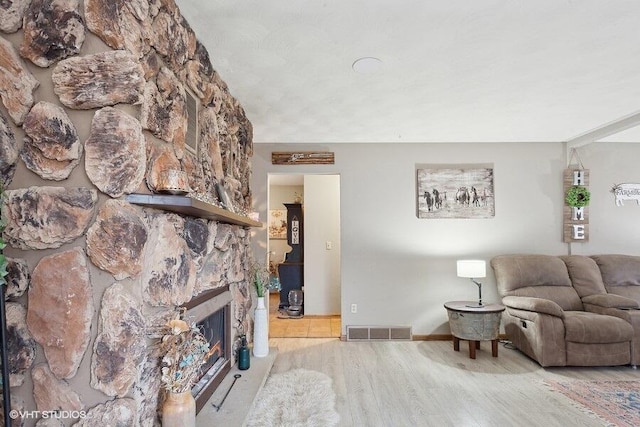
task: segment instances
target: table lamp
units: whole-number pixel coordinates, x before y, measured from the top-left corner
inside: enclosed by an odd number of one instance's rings
[[[486,277],[486,262],[483,260],[457,260],[457,277],[471,278],[469,279],[478,286],[479,296],[478,304],[470,304],[466,307],[477,307],[475,308],[483,307],[481,290],[482,284],[474,279],[478,278],[482,278]]]

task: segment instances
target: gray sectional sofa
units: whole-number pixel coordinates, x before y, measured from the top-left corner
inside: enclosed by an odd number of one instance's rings
[[[557,256],[530,254],[502,255],[492,258],[491,265],[495,274],[498,292],[506,309],[503,313],[503,324],[506,334],[516,347],[543,366],[591,366],[640,365],[640,257],[623,255],[574,256]]]

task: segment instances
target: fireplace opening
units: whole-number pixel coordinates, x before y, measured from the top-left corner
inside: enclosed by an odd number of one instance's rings
[[[201,375],[191,391],[196,401],[196,412],[199,412],[230,370],[231,366],[231,296],[228,287],[221,288],[206,292],[196,297],[186,304],[187,312],[187,317],[193,319],[209,342],[211,355],[207,362],[202,366]]]

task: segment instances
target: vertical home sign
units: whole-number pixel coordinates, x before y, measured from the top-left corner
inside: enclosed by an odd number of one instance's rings
[[[563,186],[564,190],[563,194],[565,197],[563,209],[563,241],[567,243],[583,243],[588,242],[589,236],[589,210],[588,206],[575,207],[570,205],[566,200],[566,196],[569,190],[575,187],[579,187],[588,188],[589,182],[589,171],[584,169],[566,169],[564,172]]]

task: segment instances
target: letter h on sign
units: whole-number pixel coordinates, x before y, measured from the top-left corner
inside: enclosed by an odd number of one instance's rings
[[[573,185],[577,186],[580,185],[584,185],[585,181],[584,171],[582,170],[576,170],[574,171],[573,172]]]

